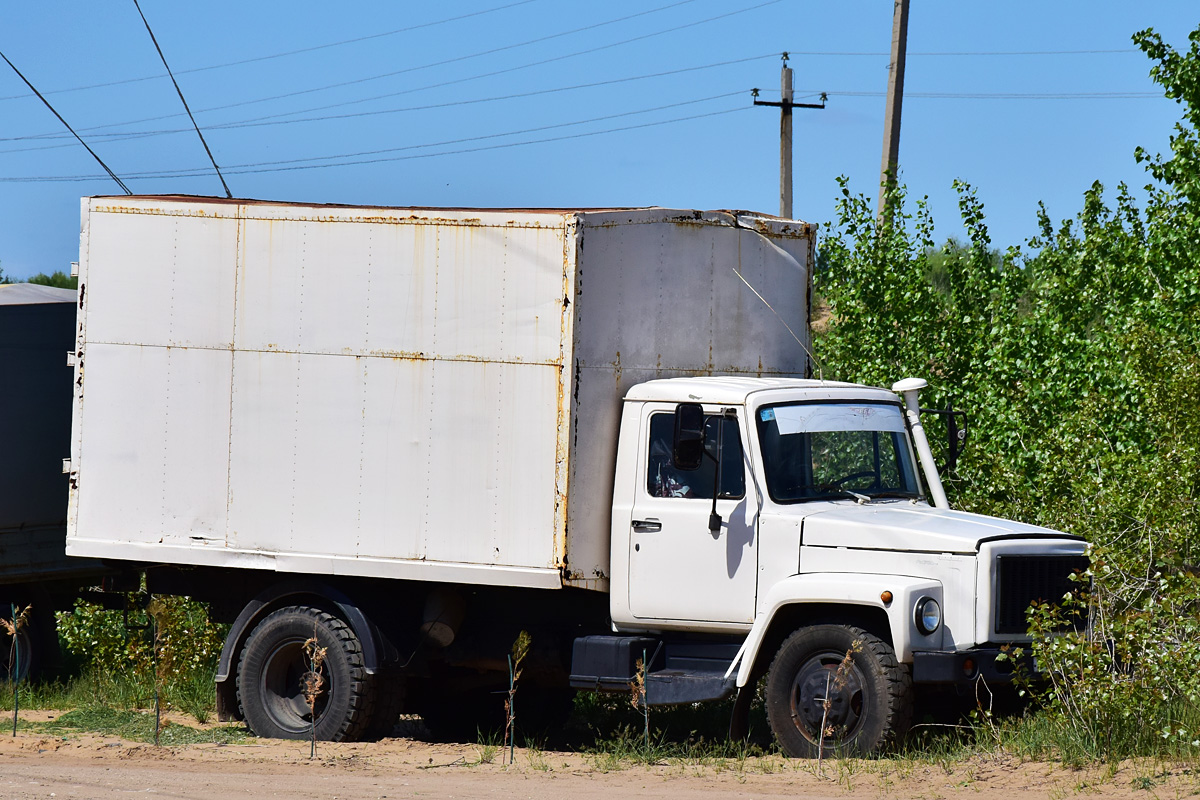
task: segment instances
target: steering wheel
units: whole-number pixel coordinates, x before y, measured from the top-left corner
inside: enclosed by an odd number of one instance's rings
[[[844,483],[857,479],[867,477],[875,478],[875,472],[872,470],[865,470],[852,473],[824,485],[832,486],[840,489]]]

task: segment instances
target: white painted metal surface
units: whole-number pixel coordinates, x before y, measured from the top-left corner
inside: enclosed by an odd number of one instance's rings
[[[79,329],[68,553],[118,559],[529,586],[607,588],[611,494],[621,397],[632,384],[648,378],[706,374],[805,375],[808,357],[783,324],[804,336],[811,234],[806,225],[733,214],[649,209],[599,212],[353,208],[163,197],[84,199],[80,262],[81,321]],[[747,281],[771,301],[782,320],[745,287]]]

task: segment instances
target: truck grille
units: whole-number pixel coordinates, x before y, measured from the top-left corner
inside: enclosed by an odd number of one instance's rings
[[[997,582],[995,634],[1021,634],[1027,631],[1026,610],[1034,601],[1057,602],[1069,591],[1078,588],[1079,584],[1070,580],[1071,574],[1087,569],[1088,561],[1085,556],[997,556]]]

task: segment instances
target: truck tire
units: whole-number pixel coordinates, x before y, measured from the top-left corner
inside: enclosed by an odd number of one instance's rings
[[[784,753],[790,757],[815,758],[822,747],[826,755],[869,755],[898,740],[907,731],[912,715],[912,686],[909,668],[897,662],[892,646],[861,628],[842,625],[819,625],[800,629],[787,638],[780,647],[767,674],[766,705],[771,728]],[[822,721],[826,730],[821,743]],[[828,708],[823,700],[829,698]]]
[[[369,740],[374,740],[391,736],[399,720],[400,713],[404,709],[407,697],[407,680],[401,675],[391,671],[378,673],[375,677],[376,687],[376,701],[365,729],[362,738]]]
[[[373,684],[364,668],[361,643],[352,629],[341,619],[323,610],[307,606],[294,606],[277,609],[269,614],[254,628],[241,652],[237,676],[238,702],[250,730],[261,738],[304,739],[312,735],[312,716],[302,689],[302,680],[309,667],[303,642],[315,636],[319,647],[327,648],[321,673],[325,682],[315,701],[315,738],[327,741],[353,741],[363,734],[369,721]]]

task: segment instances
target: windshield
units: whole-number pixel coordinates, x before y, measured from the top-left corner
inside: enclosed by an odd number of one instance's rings
[[[757,429],[763,455],[768,491],[774,501],[784,503],[864,495],[874,497],[917,497],[918,489],[903,416],[899,406],[865,403],[796,403],[761,407],[757,415]]]

